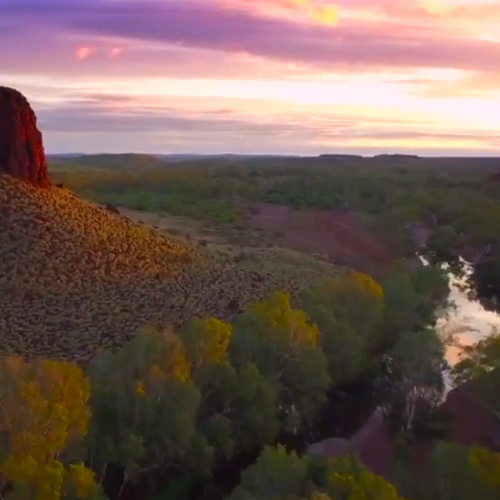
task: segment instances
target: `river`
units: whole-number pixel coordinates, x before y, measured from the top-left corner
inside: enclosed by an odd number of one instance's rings
[[[452,366],[459,360],[460,346],[469,345],[474,343],[486,336],[496,329],[500,329],[500,315],[496,313],[485,310],[479,302],[474,300],[469,299],[467,291],[465,291],[459,286],[464,284],[463,280],[450,273],[449,275],[450,293],[450,300],[454,306],[444,315],[438,321],[437,326],[438,330],[445,338],[451,335],[455,341],[447,347],[447,360]],[[464,262],[466,273],[470,271],[470,267]]]

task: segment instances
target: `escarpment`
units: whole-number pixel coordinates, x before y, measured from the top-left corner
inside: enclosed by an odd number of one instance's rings
[[[27,99],[17,90],[6,87],[0,87],[0,173],[4,173],[36,186],[45,188],[50,185],[45,154],[40,130],[38,129],[36,116]]]

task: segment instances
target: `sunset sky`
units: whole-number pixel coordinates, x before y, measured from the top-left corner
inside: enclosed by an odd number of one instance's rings
[[[326,0],[0,0],[0,84],[15,87],[26,95],[36,110],[48,152],[255,153],[301,154],[405,152],[430,155],[500,154],[500,0]]]

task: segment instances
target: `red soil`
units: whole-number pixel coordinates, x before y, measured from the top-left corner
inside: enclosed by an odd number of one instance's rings
[[[479,446],[500,452],[500,426],[484,404],[481,404],[481,397],[477,395],[477,390],[474,386],[474,380],[456,388],[450,392],[443,406],[451,415],[451,423],[449,431],[448,439],[453,442],[465,446]]]
[[[389,267],[399,255],[398,246],[386,236],[368,227],[355,214],[345,211],[329,211],[312,210],[299,212],[287,206],[272,204],[258,204],[253,207],[253,223],[270,235],[279,235],[279,241],[285,246],[298,250],[321,254],[330,261],[343,265],[347,265],[374,274]]]
[[[469,382],[450,391],[442,407],[451,416],[447,436],[442,440],[467,447],[479,446],[496,452],[500,451],[499,426],[492,414],[480,402],[480,397],[476,392],[473,382]],[[396,454],[396,445],[383,418],[381,410],[377,410],[361,429],[350,439],[331,438],[311,445],[309,449],[311,453],[330,458],[341,456],[347,454],[354,454],[373,472],[390,479],[391,472]],[[431,472],[430,467],[430,457],[438,441],[430,439],[420,439],[413,444],[410,457],[413,471],[424,479]]]

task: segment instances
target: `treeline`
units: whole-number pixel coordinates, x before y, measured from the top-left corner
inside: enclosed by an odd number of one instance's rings
[[[110,157],[110,168],[93,169],[92,158],[58,164],[53,174],[55,181],[64,183],[76,191],[110,203],[127,202],[147,210],[195,210],[200,217],[212,218],[219,210],[234,208],[233,200],[260,201],[284,204],[298,208],[341,209],[352,210],[389,221],[401,227],[410,222],[426,222],[431,228],[450,225],[457,233],[480,245],[497,240],[500,217],[500,196],[495,182],[489,181],[494,169],[472,165],[468,168],[454,168],[452,159],[448,167],[430,168],[421,163],[408,165],[405,161],[356,162],[345,164],[340,161],[327,161],[319,159],[252,159],[235,162],[220,159],[201,162],[184,162],[152,168],[140,168],[140,159],[136,169],[132,159],[120,168],[112,167]],[[208,210],[198,210],[180,202],[185,201]],[[89,161],[89,167],[85,169],[85,161]]]
[[[435,410],[443,393],[444,346],[432,327],[441,308],[446,306],[447,282],[441,271],[427,266],[411,272],[395,271],[378,283],[366,275],[350,271],[302,294],[294,305],[286,293],[277,293],[252,305],[229,324],[215,318],[194,318],[182,329],[147,328],[117,352],[100,352],[85,368],[69,362],[43,360],[25,361],[16,356],[4,359],[0,364],[0,451],[1,493],[3,498],[38,500],[120,498],[143,498],[149,494],[162,492],[157,498],[319,499],[398,498],[395,488],[351,459],[329,462],[272,447],[283,443],[301,452],[314,438],[318,419],[327,404],[332,390],[365,373],[377,406],[382,404],[395,432],[409,434],[436,426]],[[238,485],[239,471],[248,467]],[[488,464],[497,459],[487,454]],[[443,494],[435,500],[450,500]]]

